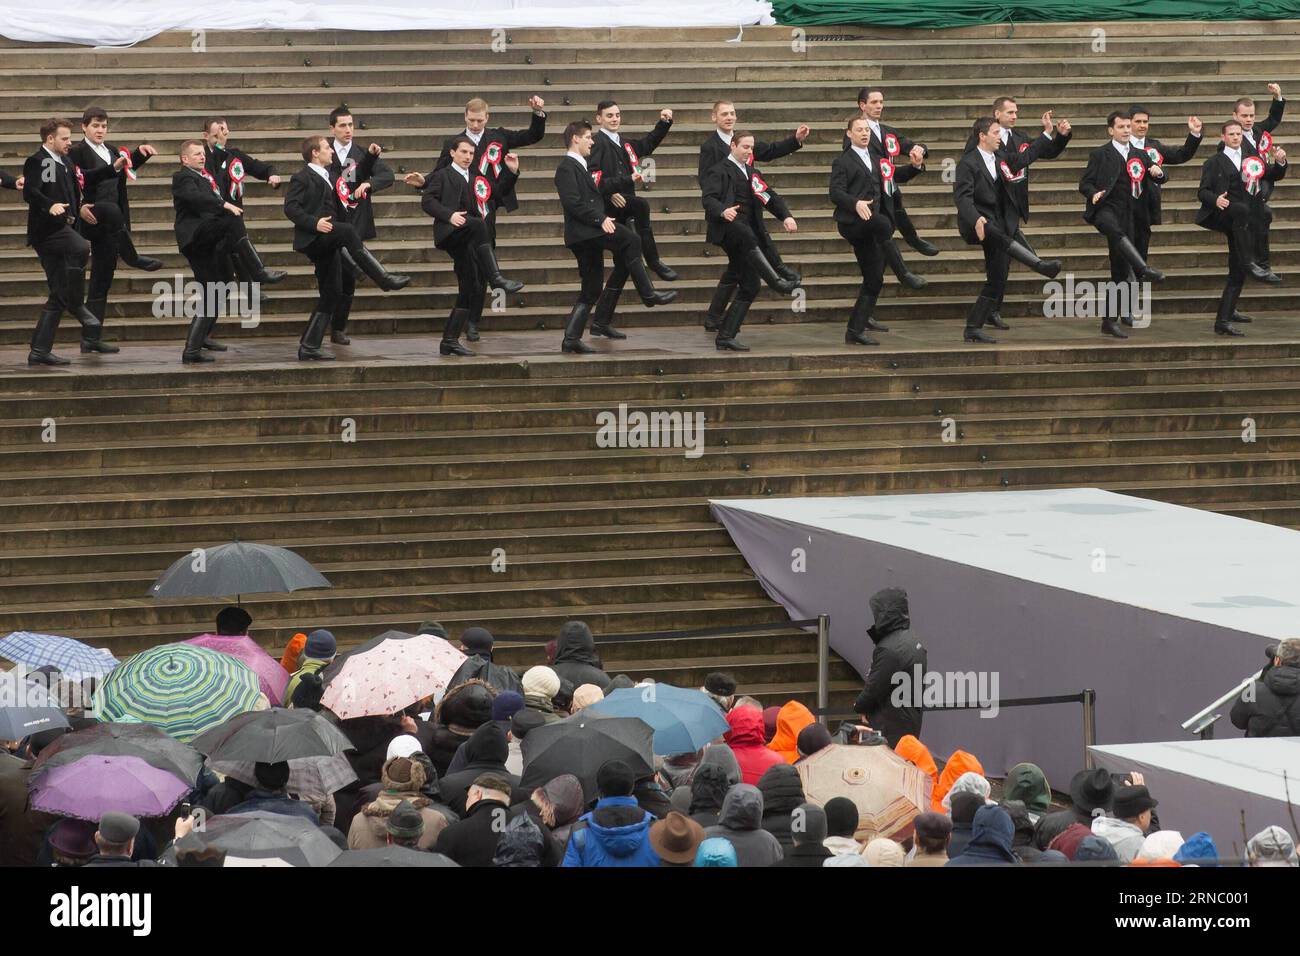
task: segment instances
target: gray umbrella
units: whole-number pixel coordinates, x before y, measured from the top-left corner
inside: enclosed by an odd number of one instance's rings
[[[173,844],[178,849],[215,847],[234,857],[279,859],[294,866],[326,866],[343,852],[320,828],[305,818],[260,811],[220,815],[207,818],[202,832],[196,829]]]
[[[12,671],[0,672],[0,740],[21,740],[38,732],[70,727],[69,722],[55,700],[43,686],[27,680],[22,668]]]
[[[359,867],[456,867],[460,865],[441,853],[420,851],[400,846],[387,846],[369,849],[345,851],[327,866],[344,868]]]
[[[161,575],[150,589],[149,595],[155,598],[174,597],[224,597],[258,593],[285,593],[303,589],[332,587],[329,581],[300,556],[284,548],[245,542],[236,542],[203,549],[202,560],[191,553],[179,559]]]
[[[235,716],[195,737],[190,746],[213,762],[226,761],[247,761],[273,763],[307,757],[333,756],[355,747],[346,735],[318,713],[308,710],[274,708],[269,710],[246,712]]]

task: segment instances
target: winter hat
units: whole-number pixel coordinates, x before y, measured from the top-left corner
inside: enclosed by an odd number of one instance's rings
[[[574,774],[559,774],[541,787],[535,789],[531,795],[532,802],[537,808],[544,824],[552,828],[565,826],[578,818],[584,809],[586,801],[581,782]]]
[[[823,808],[827,819],[828,835],[833,836],[853,838],[858,827],[860,814],[856,805],[848,797],[838,796],[827,801]]]
[[[495,721],[502,721],[511,720],[515,714],[524,709],[524,701],[521,695],[513,691],[504,691],[499,693],[492,703],[491,712],[491,719]]]
[[[490,655],[493,649],[494,641],[493,635],[484,627],[472,626],[463,631],[461,637],[461,643],[464,647],[466,655]]]
[[[386,754],[386,761],[398,757],[409,757],[416,752],[422,749],[421,745],[417,738],[411,735],[405,734],[396,737],[389,743]]]
[[[243,608],[235,606],[227,606],[220,611],[216,618],[217,634],[224,636],[239,636],[246,635],[253,619]]]
[[[441,623],[433,621],[424,621],[420,626],[416,633],[419,635],[432,635],[447,639],[449,635],[447,630]]]
[[[309,634],[304,648],[304,656],[311,659],[322,660],[328,660],[334,657],[337,652],[337,643],[334,636],[330,631],[323,629],[316,629]]]
[[[1073,856],[1074,862],[1104,862],[1119,863],[1119,858],[1115,849],[1108,841],[1094,835],[1090,835],[1081,840]]]
[[[985,805],[985,799],[977,793],[966,791],[955,795],[951,802],[951,819],[954,824],[972,824],[976,812]]]
[[[134,839],[140,828],[139,820],[135,817],[125,813],[113,811],[102,815],[97,828],[99,834],[105,842],[118,846],[123,845]]]
[[[735,848],[730,841],[722,837],[712,837],[701,842],[695,857],[695,867],[738,867]]]
[[[1174,855],[1172,859],[1184,865],[1211,866],[1219,866],[1218,859],[1219,854],[1216,846],[1210,834],[1205,831],[1199,831],[1188,838]]]
[[[1143,785],[1119,787],[1114,792],[1112,813],[1117,818],[1125,820],[1135,819],[1143,812],[1158,806],[1158,802],[1151,796],[1147,787]]]
[[[423,787],[426,780],[426,772],[422,764],[408,757],[394,757],[385,761],[381,770],[381,785],[383,790],[402,792],[417,792]]]
[[[917,815],[913,821],[914,831],[917,839],[932,845],[946,841],[952,832],[952,820],[946,816],[932,811],[928,811]]]
[[[544,725],[546,721],[542,714],[533,710],[524,709],[515,713],[510,719],[510,727],[513,738],[521,741],[531,730]]]
[[[1285,829],[1274,825],[1265,828],[1249,840],[1246,847],[1247,862],[1253,867],[1295,867],[1300,864],[1297,855],[1294,841]]]
[[[692,795],[690,787],[686,785],[675,787],[670,797],[670,804],[672,809],[684,814],[689,814]]]
[[[635,776],[633,770],[623,760],[611,759],[602,764],[597,773],[597,787],[601,797],[619,797],[631,795],[635,785]]]
[[[874,867],[905,867],[905,854],[899,844],[889,838],[879,837],[870,841],[863,850],[862,855],[866,860],[868,865]]]
[[[1051,793],[1045,775],[1041,769],[1032,763],[1020,763],[1010,769],[1003,785],[1003,800],[1021,800],[1031,813],[1040,814],[1046,812],[1050,805]]]
[[[1092,814],[1096,809],[1109,810],[1114,796],[1114,785],[1110,775],[1106,770],[1099,768],[1092,770],[1081,770],[1073,777],[1070,784],[1071,799],[1074,807],[1086,814]]]
[[[425,821],[419,810],[408,800],[401,800],[389,815],[387,823],[387,833],[398,839],[417,839],[423,835],[425,827]]]
[[[294,634],[288,644],[280,661],[281,666],[290,674],[294,673],[298,668],[298,660],[305,646],[307,635],[303,631]]]
[[[823,844],[828,835],[828,823],[827,816],[823,808],[813,803],[804,802],[791,812],[791,835],[795,845]]]
[[[560,678],[554,670],[546,666],[539,665],[531,668],[523,674],[522,684],[525,695],[533,695],[543,697],[548,700],[552,699],[560,689]]]
[[[1080,823],[1074,823],[1051,840],[1047,849],[1058,850],[1069,860],[1073,860],[1082,841],[1091,835],[1090,828]]]
[[[1140,861],[1149,861],[1167,859],[1173,859],[1185,841],[1179,831],[1161,830],[1148,835],[1144,841],[1137,855],[1136,859]]]
[[[819,723],[809,724],[798,733],[796,745],[798,753],[803,757],[811,756],[831,744],[832,740],[830,733],[825,726]]]
[[[698,848],[704,839],[704,828],[697,822],[677,811],[672,811],[663,819],[652,824],[649,830],[649,842],[661,859],[670,863],[686,865],[695,859]]]
[[[575,686],[571,681],[566,678],[561,678],[559,690],[552,696],[552,703],[556,710],[566,712],[571,710]]]
[[[991,793],[991,786],[986,778],[979,773],[972,771],[967,771],[958,777],[941,801],[941,805],[946,809],[951,809],[952,801],[957,794],[967,792],[976,794],[986,801]]]
[[[59,820],[50,832],[49,843],[53,850],[63,856],[76,859],[89,858],[98,854],[99,850],[93,838],[97,828],[94,822],[68,818]]]
[[[578,686],[573,695],[573,706],[576,711],[600,702],[604,699],[604,693],[598,685],[588,683]]]
[[[610,690],[623,689],[630,689],[635,686],[635,682],[626,674],[618,674],[611,679]]]
[[[269,791],[278,791],[284,789],[288,782],[290,770],[287,760],[272,763],[258,762],[254,764],[254,777],[257,784]]]

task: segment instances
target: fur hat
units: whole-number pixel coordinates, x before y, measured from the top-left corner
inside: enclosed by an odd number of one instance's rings
[[[385,761],[381,771],[381,785],[383,790],[416,793],[420,791],[427,779],[425,770],[422,764],[407,757],[394,757]]]

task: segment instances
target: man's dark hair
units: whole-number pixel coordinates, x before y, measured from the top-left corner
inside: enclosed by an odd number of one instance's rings
[[[71,121],[61,118],[54,117],[43,122],[39,130],[39,134],[42,142],[56,133],[59,128],[65,128],[72,129]]]
[[[81,122],[83,126],[88,124],[93,120],[102,120],[107,121],[109,118],[107,111],[102,107],[95,105],[90,105],[83,112]]]
[[[463,144],[468,144],[476,148],[476,144],[467,136],[462,134],[454,137],[449,141],[449,152],[453,152]]]
[[[1107,129],[1113,128],[1118,119],[1132,119],[1131,115],[1126,111],[1122,110],[1115,110],[1108,115],[1107,122]]]
[[[282,791],[288,783],[290,769],[287,761],[280,761],[275,763],[260,762],[254,763],[254,777],[257,784],[269,791],[275,792]]]
[[[972,132],[977,138],[986,135],[991,127],[991,126],[998,122],[994,116],[984,116],[977,119],[974,123],[972,128]]]
[[[226,124],[228,120],[223,116],[218,116],[214,115],[208,117],[204,120],[204,124],[202,130],[205,134],[209,132],[214,124]]]
[[[1244,106],[1255,107],[1255,101],[1250,97],[1246,96],[1238,99],[1234,102],[1233,111],[1236,112],[1240,107]]]
[[[352,111],[345,106],[341,105],[331,111],[329,115],[329,126],[332,127],[336,124],[339,118],[345,116],[353,116]]]
[[[584,131],[591,131],[592,127],[590,123],[585,120],[576,120],[569,123],[564,130],[563,139],[566,149],[570,147],[574,139],[580,137]]]
[[[1227,129],[1234,126],[1240,129],[1243,128],[1241,123],[1235,119],[1233,120],[1229,120],[1223,123],[1221,127],[1221,133],[1225,133]]]
[[[223,867],[226,857],[226,851],[213,846],[206,846],[199,848],[177,846],[176,851],[176,864],[181,867]]]
[[[1130,118],[1134,118],[1139,114],[1143,114],[1150,118],[1150,110],[1144,106],[1139,104],[1136,104],[1129,107],[1128,112]]]
[[[734,145],[744,138],[750,138],[756,140],[755,134],[747,130],[741,130],[733,132],[732,143]]]
[[[937,853],[946,849],[953,829],[951,820],[943,814],[928,811],[917,816],[914,820],[914,833],[918,850],[930,853]]]
[[[880,93],[883,98],[884,92],[883,87],[877,86],[865,86],[859,89],[857,96],[857,102],[865,104],[873,93]]]
[[[596,107],[596,113],[599,114],[610,108],[619,105],[614,99],[607,99],[599,102]]]
[[[304,162],[310,163],[312,159],[312,154],[319,148],[319,144],[327,138],[318,134],[306,137],[301,144],[301,152]]]
[[[1013,96],[1003,95],[996,98],[993,103],[993,109],[996,111],[1005,110],[1005,104],[1010,103],[1018,105],[1018,101]]]

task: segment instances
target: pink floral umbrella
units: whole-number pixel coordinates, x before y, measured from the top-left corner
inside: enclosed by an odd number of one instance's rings
[[[261,692],[265,694],[273,707],[288,703],[282,699],[289,680],[289,675],[277,660],[273,658],[258,644],[248,636],[227,636],[208,633],[197,636],[182,643],[201,646],[236,658],[247,664],[257,676]]]
[[[414,635],[397,631],[388,631],[338,658],[321,673],[326,685],[321,704],[343,719],[365,716],[395,714],[419,700],[442,691],[467,656],[445,639],[430,634]]]

